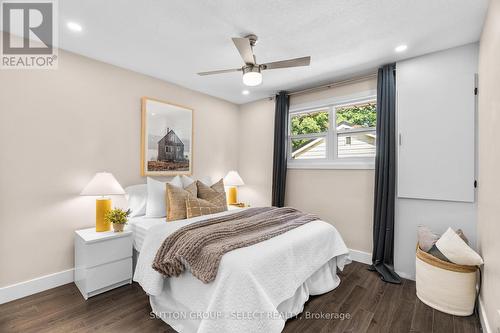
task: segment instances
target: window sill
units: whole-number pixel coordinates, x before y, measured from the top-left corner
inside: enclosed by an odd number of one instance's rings
[[[294,162],[290,162],[290,160],[287,164],[287,169],[300,169],[331,170],[329,169],[336,170],[375,170],[375,162],[362,161],[356,162],[300,162],[302,163]]]

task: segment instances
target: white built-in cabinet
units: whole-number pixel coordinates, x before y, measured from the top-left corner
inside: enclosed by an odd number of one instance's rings
[[[399,62],[396,71],[397,93],[398,166],[397,189],[398,197],[406,198],[469,202],[473,202],[475,195],[475,160],[476,76],[478,65],[478,45],[475,43]]]

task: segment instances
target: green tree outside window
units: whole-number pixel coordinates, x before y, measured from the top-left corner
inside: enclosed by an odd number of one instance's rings
[[[336,109],[336,123],[338,126],[341,122],[345,122],[354,127],[376,127],[376,103],[367,103],[369,104],[356,105],[352,105]],[[319,111],[321,112],[304,113],[296,116],[292,116],[291,121],[291,134],[294,135],[320,133],[327,132],[329,125],[329,115],[328,111]],[[311,141],[310,139],[303,139],[299,140],[292,140],[293,152]]]

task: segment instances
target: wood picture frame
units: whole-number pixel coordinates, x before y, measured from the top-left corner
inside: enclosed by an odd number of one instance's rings
[[[192,175],[193,161],[193,118],[194,110],[188,107],[149,97],[141,97],[141,176],[159,176]]]

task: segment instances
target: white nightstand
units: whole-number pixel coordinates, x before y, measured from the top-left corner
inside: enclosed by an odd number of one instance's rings
[[[128,230],[116,233],[112,231],[106,232],[96,232],[94,227],[75,231],[75,274],[74,279],[77,286],[85,299],[115,288],[132,282],[132,254],[133,250],[132,239],[132,232]]]

